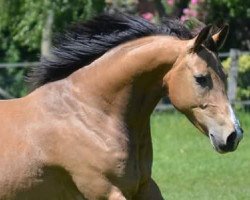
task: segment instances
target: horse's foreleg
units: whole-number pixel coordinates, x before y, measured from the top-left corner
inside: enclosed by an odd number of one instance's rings
[[[138,192],[134,198],[132,199],[137,200],[164,200],[158,186],[157,185],[153,179],[151,178],[140,187]]]
[[[104,177],[97,173],[93,171],[88,171],[88,173],[84,171],[84,174],[78,174],[78,176],[73,176],[73,180],[81,194],[87,199],[92,200],[96,199],[117,200],[127,200],[121,191],[121,190],[116,187],[111,183]],[[92,180],[90,181],[85,181],[87,180]],[[80,178],[83,177],[85,178]]]
[[[108,200],[127,200],[122,193],[117,187],[113,186],[110,194]]]

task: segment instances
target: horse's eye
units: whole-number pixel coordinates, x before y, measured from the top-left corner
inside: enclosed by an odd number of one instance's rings
[[[208,76],[204,76],[202,75],[200,76],[195,76],[195,79],[198,84],[203,87],[206,87],[208,83]]]

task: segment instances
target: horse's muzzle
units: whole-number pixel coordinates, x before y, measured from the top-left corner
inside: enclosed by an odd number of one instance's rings
[[[220,140],[217,139],[215,135],[211,134],[209,134],[209,135],[211,142],[217,152],[218,151],[220,153],[224,153],[231,152],[236,150],[238,145],[240,141],[243,137],[243,131],[240,127],[240,131],[235,131],[230,134],[227,138],[226,142],[224,142]]]

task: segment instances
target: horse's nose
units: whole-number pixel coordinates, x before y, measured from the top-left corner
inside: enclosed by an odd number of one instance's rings
[[[226,144],[220,144],[219,146],[220,150],[225,151],[223,152],[233,151],[235,150],[238,144],[235,144],[239,142],[239,140],[237,140],[237,132],[235,131],[233,132],[229,135],[227,139]]]

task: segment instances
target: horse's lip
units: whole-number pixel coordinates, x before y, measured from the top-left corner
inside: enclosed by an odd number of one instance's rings
[[[210,133],[208,134],[210,141],[210,142],[215,150],[216,150],[216,147],[215,147],[213,139],[215,137]]]
[[[217,152],[222,154],[227,153],[227,152],[220,149],[216,144],[216,140],[213,134],[211,133],[208,134],[208,135],[210,139],[210,143],[211,143],[213,147]]]

